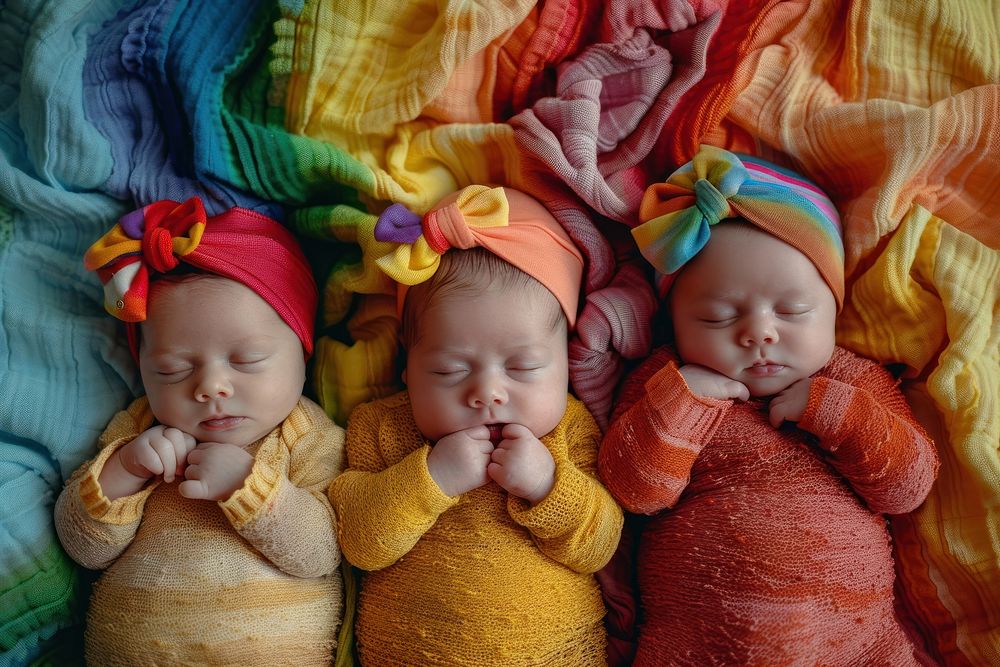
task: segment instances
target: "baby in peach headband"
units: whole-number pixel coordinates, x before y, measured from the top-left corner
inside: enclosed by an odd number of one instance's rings
[[[893,613],[894,565],[883,513],[907,513],[921,504],[931,488],[939,464],[932,443],[911,414],[893,376],[878,364],[835,346],[835,319],[844,295],[843,256],[837,211],[820,189],[799,175],[757,159],[706,146],[665,182],[650,186],[641,207],[642,224],[632,231],[644,256],[660,271],[676,345],[659,349],[626,380],[612,424],[601,446],[599,474],[626,510],[645,515],[636,559],[641,613],[635,665],[917,665],[913,646]]]
[[[599,429],[583,404],[568,394],[567,334],[574,324],[583,263],[574,245],[550,213],[537,200],[511,189],[470,186],[442,201],[422,219],[395,205],[382,214],[375,232],[378,239],[397,243],[378,263],[401,287],[406,392],[358,406],[349,419],[347,439],[348,468],[330,487],[344,556],[363,571],[356,634],[361,661],[373,665],[605,665],[604,606],[593,574],[609,560],[618,542],[623,519],[621,510],[595,476]]]
[[[106,310],[126,321],[146,393],[113,418],[100,439],[101,452],[74,473],[56,503],[56,528],[64,548],[81,566],[105,570],[93,588],[85,637],[87,663],[95,665],[175,664],[284,665],[332,664],[343,599],[333,511],[325,492],[342,464],[344,434],[315,403],[302,396],[306,359],[311,350],[317,293],[310,268],[291,234],[275,221],[240,207],[208,219],[198,198],[184,202],[160,201],[127,215],[88,251],[84,261],[105,283]]]

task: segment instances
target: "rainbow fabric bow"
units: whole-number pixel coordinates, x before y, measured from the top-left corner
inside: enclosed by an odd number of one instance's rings
[[[85,253],[84,262],[87,269],[97,271],[104,286],[104,306],[110,314],[126,322],[139,322],[146,319],[150,271],[166,273],[180,264],[180,258],[190,254],[199,246],[206,226],[207,218],[201,199],[194,197],[182,203],[168,200],[161,200],[124,215],[112,229],[94,243]]]
[[[797,173],[756,157],[736,154],[714,146],[703,145],[691,161],[679,168],[665,182],[649,185],[640,206],[640,224],[631,231],[642,255],[663,276],[672,276],[703,248],[710,238],[711,227],[726,219],[741,218],[791,245],[811,259],[833,292],[839,307],[843,305],[844,289],[844,254],[839,215],[833,203],[820,188]],[[665,280],[660,291],[664,293],[671,281]]]

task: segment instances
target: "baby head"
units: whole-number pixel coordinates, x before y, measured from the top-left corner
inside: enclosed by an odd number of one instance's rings
[[[417,280],[403,272],[400,264],[380,259],[378,264],[400,282],[401,338],[407,354],[404,376],[418,429],[432,442],[450,433],[480,425],[488,425],[495,440],[506,423],[524,424],[537,438],[548,434],[560,421],[566,407],[568,384],[567,334],[574,324],[583,265],[582,258],[561,226],[541,204],[524,193],[510,189],[471,186],[448,197],[417,221],[421,236],[407,244],[405,267],[424,267],[413,257],[427,256],[434,266]],[[396,217],[392,230],[399,231],[398,218],[406,213],[397,210],[381,217],[375,236],[386,239],[385,223]],[[392,256],[400,258],[398,246]],[[402,278],[414,284],[408,288]]]
[[[247,209],[235,208],[209,219],[199,199],[184,202],[160,201],[124,216],[114,228],[91,247],[84,258],[88,268],[97,270],[105,286],[105,308],[127,323],[130,348],[137,361],[150,406],[159,423],[177,428],[202,441],[222,441],[245,447],[264,436],[287,417],[301,396],[305,375],[305,360],[312,350],[313,321],[318,293],[308,264],[291,234],[277,222]]]
[[[648,187],[640,212],[643,224],[632,230],[643,256],[658,270],[661,296],[667,299],[678,353],[683,363],[702,365],[745,384],[753,396],[770,396],[815,373],[828,362],[835,346],[835,321],[844,296],[843,255],[839,218],[833,204],[820,189],[799,175],[758,158],[737,155],[715,147],[703,146],[695,158],[665,181]]]

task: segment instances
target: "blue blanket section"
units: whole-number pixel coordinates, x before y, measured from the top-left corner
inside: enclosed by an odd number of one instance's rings
[[[255,25],[257,3],[243,3],[237,12],[228,0],[122,2],[117,0],[22,0],[0,4],[0,331],[0,665],[25,665],[42,657],[55,633],[80,627],[85,601],[79,586],[87,577],[61,551],[52,521],[53,504],[67,476],[95,452],[96,440],[112,415],[142,390],[118,323],[103,312],[101,283],[82,267],[82,252],[124,213],[152,200],[200,195],[211,214],[238,204],[280,218],[281,209],[243,191],[245,177],[232,170],[231,144],[219,116],[227,68]]]
[[[231,145],[219,120],[227,65],[241,47],[248,30],[254,26],[255,7],[243,2],[240,11],[233,11],[230,2],[169,2],[146,3],[124,9],[90,41],[83,73],[86,115],[109,142],[114,169],[100,188],[116,198],[144,203],[166,198],[181,201],[195,195],[201,196],[209,216],[239,205],[281,219],[281,207],[249,194],[238,171],[232,169]]]

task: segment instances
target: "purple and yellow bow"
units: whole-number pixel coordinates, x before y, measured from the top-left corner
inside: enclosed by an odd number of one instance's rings
[[[393,204],[381,214],[375,226],[374,235],[377,240],[398,244],[388,253],[376,259],[376,263],[387,275],[400,284],[413,285],[426,281],[437,270],[441,255],[452,247],[469,248],[479,245],[489,248],[489,238],[481,231],[509,225],[509,204],[503,188],[492,188],[474,184],[446,198],[424,216],[418,216],[399,204]]]
[[[558,222],[540,202],[524,193],[510,188],[471,185],[442,199],[426,215],[418,216],[397,203],[388,207],[380,216],[374,228],[375,240],[394,244],[374,260],[382,271],[403,287],[418,284],[433,276],[440,263],[440,256],[452,248],[463,249],[483,247],[536,279],[555,295],[567,316],[571,328],[575,322],[583,264],[582,255]]]

